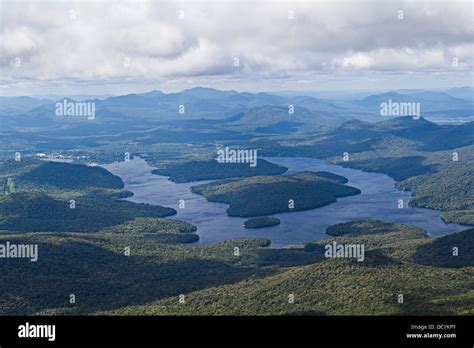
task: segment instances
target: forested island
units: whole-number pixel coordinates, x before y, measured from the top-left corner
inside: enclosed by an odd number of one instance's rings
[[[280,220],[278,218],[270,217],[258,217],[250,219],[249,219],[244,222],[244,227],[247,228],[258,228],[269,227],[274,226],[280,224]]]
[[[269,162],[263,159],[258,159],[258,163],[254,168],[247,163],[220,163],[215,160],[201,161],[172,162],[152,171],[152,173],[160,175],[169,176],[171,181],[179,183],[185,182],[196,181],[224,179],[242,177],[250,177],[260,175],[277,175],[282,174],[287,171],[286,167]]]
[[[386,222],[378,220],[363,220],[361,221],[354,221],[343,223],[337,224],[330,226],[326,230],[326,234],[336,237],[337,236],[341,236],[349,234],[352,235],[364,235],[384,233],[398,232],[407,230],[414,231],[417,229],[406,225]],[[423,235],[426,233],[422,228],[418,228],[419,232]]]
[[[307,171],[291,175],[275,176],[258,176],[249,178],[216,182],[191,187],[192,192],[203,195],[208,201],[226,203],[230,205],[226,212],[230,216],[251,217],[269,215],[277,213],[306,210],[321,207],[336,202],[337,198],[354,195],[362,193],[359,189],[343,185],[348,180],[341,176],[325,172],[311,172]]]

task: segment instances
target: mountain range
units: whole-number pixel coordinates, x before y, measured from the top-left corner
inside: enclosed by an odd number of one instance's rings
[[[124,118],[130,117],[148,120],[163,121],[189,119],[223,119],[257,107],[272,106],[287,107],[292,106],[299,109],[303,112],[313,112],[317,115],[331,115],[334,120],[326,120],[320,123],[337,123],[345,120],[337,117],[354,117],[371,121],[376,120],[379,115],[378,111],[381,102],[385,102],[389,99],[401,102],[418,102],[422,104],[422,110],[431,116],[447,115],[461,117],[474,116],[474,87],[453,88],[443,91],[419,90],[402,90],[370,95],[364,98],[350,101],[316,98],[311,96],[284,96],[268,93],[258,93],[238,92],[233,90],[223,91],[215,89],[202,87],[196,87],[175,93],[166,93],[156,90],[145,93],[114,96],[103,99],[87,99],[82,101],[95,103],[97,114],[102,117],[104,121],[108,121],[111,116]],[[0,116],[3,122],[14,116],[23,116],[23,122],[30,117],[46,119],[50,118],[54,120],[55,100],[29,97],[0,97]],[[184,110],[180,110],[180,106],[184,106]]]

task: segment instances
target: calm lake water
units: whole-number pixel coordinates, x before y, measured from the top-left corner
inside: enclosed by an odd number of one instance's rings
[[[287,174],[308,170],[313,171],[326,171],[346,177],[349,181],[347,185],[359,188],[363,194],[338,199],[336,203],[312,210],[271,215],[280,218],[282,224],[272,227],[257,229],[245,229],[242,225],[246,218],[230,217],[226,215],[227,204],[209,202],[202,196],[191,193],[190,186],[211,181],[205,181],[177,184],[169,181],[168,177],[151,174],[152,168],[143,159],[138,158],[125,162],[117,162],[103,166],[111,172],[121,177],[125,184],[125,189],[135,194],[127,200],[134,202],[147,203],[171,207],[176,209],[179,213],[169,218],[184,220],[195,225],[200,239],[198,243],[210,243],[244,237],[266,237],[272,241],[272,247],[279,247],[327,238],[325,230],[328,226],[338,223],[364,219],[375,219],[418,226],[426,229],[432,237],[456,232],[468,228],[458,224],[446,224],[440,219],[441,211],[412,207],[398,208],[398,200],[402,199],[406,206],[411,196],[410,192],[397,190],[394,186],[394,180],[384,174],[368,173],[327,163],[321,160],[309,158],[279,157],[265,159],[289,168]],[[179,208],[180,199],[185,200],[185,208]]]

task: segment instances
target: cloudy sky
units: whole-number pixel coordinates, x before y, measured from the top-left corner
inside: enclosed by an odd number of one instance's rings
[[[0,95],[55,94],[123,94],[154,89],[173,91],[200,85],[218,88],[255,91],[288,90],[369,90],[406,88],[445,87],[473,85],[473,65],[474,33],[472,1],[195,1],[21,1],[0,0]]]

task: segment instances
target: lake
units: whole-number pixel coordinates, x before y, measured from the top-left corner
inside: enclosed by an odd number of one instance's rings
[[[121,177],[125,184],[125,188],[135,195],[126,199],[133,202],[154,204],[175,208],[179,213],[169,218],[187,221],[196,226],[200,239],[198,243],[209,243],[245,237],[265,237],[272,241],[271,247],[280,247],[328,238],[324,231],[328,226],[338,223],[364,219],[375,219],[417,226],[426,229],[431,236],[443,235],[463,230],[469,227],[453,223],[447,224],[440,219],[441,212],[436,210],[412,207],[407,206],[412,192],[396,190],[394,180],[384,174],[370,173],[326,163],[325,161],[312,158],[284,157],[266,158],[266,160],[289,167],[287,174],[303,171],[326,171],[346,177],[349,181],[346,185],[358,188],[362,191],[360,195],[338,198],[337,202],[323,207],[311,210],[270,215],[281,219],[281,225],[258,229],[245,229],[242,225],[246,218],[230,217],[226,215],[227,204],[208,202],[205,198],[190,191],[191,186],[208,182],[172,183],[168,177],[150,174],[154,168],[148,165],[144,159],[137,158],[124,162],[116,162],[103,166],[111,172]],[[404,201],[404,208],[397,208],[400,199]],[[185,207],[179,208],[179,201],[184,199]]]

